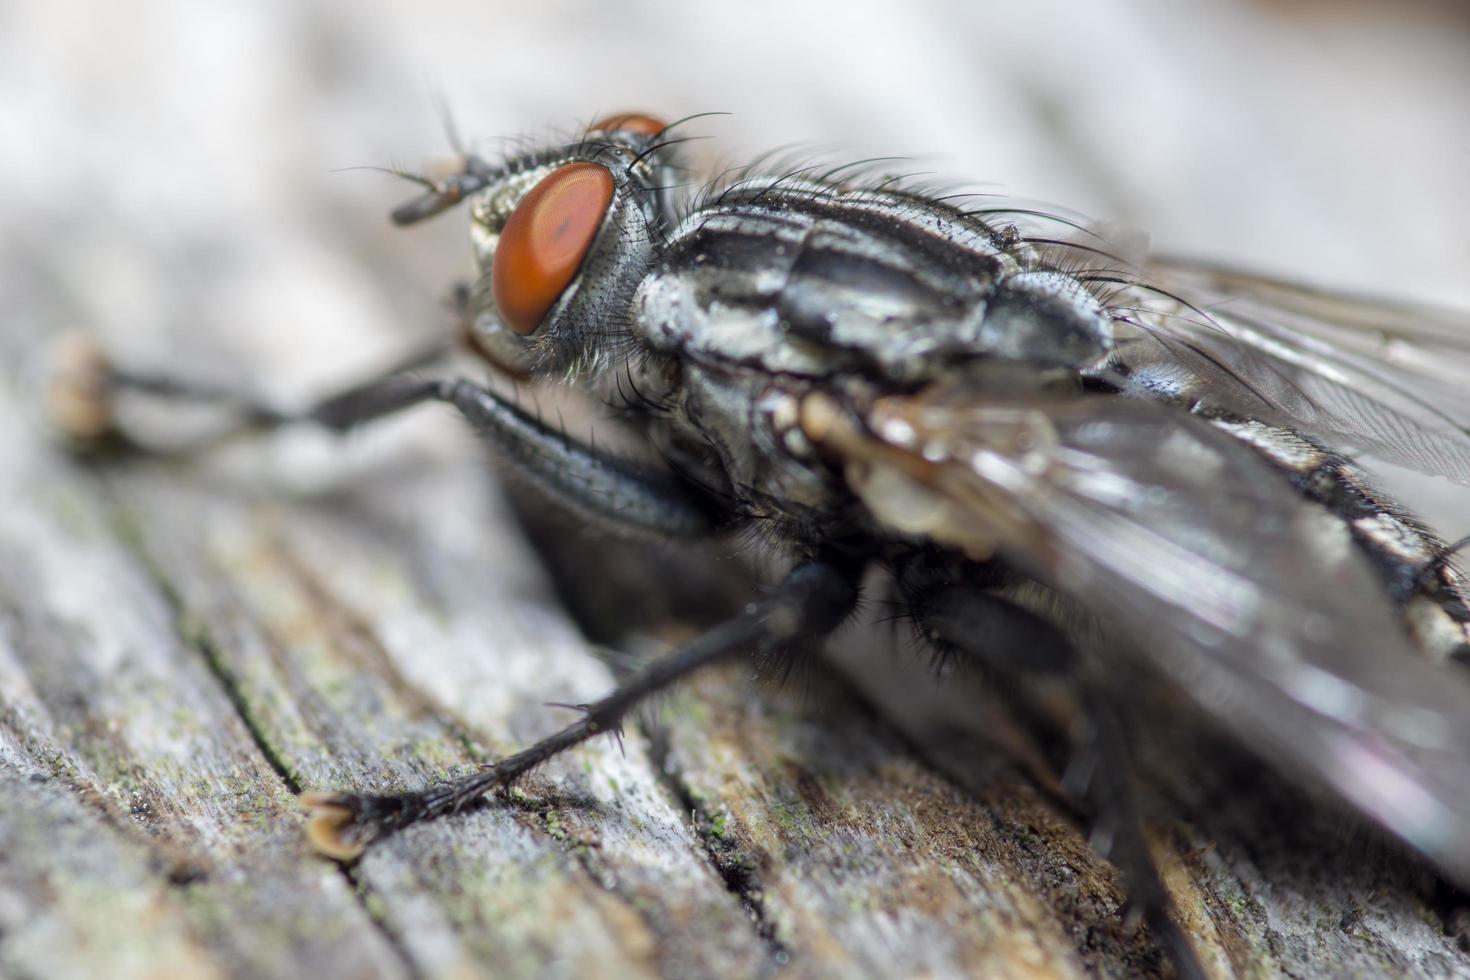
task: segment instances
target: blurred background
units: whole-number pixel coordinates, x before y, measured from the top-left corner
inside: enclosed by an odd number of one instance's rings
[[[419,0],[93,3],[0,1],[0,329],[9,361],[58,329],[81,327],[100,335],[118,355],[156,364],[161,352],[192,369],[233,372],[279,396],[297,398],[381,363],[443,320],[442,297],[470,269],[463,221],[453,214],[404,232],[390,228],[385,215],[413,189],[369,167],[417,165],[450,155],[441,106],[469,144],[493,157],[501,139],[577,125],[609,110],[645,109],[669,118],[702,111],[728,112],[695,123],[700,159],[735,163],[777,146],[797,145],[836,160],[905,154],[897,169],[931,172],[966,188],[1023,195],[1149,233],[1153,246],[1344,287],[1470,307],[1470,9],[1462,0],[1383,3],[1301,0],[1102,0],[1016,4],[967,0],[757,0],[728,4]]]
[[[359,167],[417,164],[449,153],[437,105],[447,104],[465,140],[494,155],[498,138],[537,133],[631,106],[671,117],[704,110],[731,112],[696,124],[710,158],[738,160],[779,145],[800,144],[837,159],[899,153],[914,161],[900,166],[1053,203],[1150,232],[1154,245],[1339,285],[1470,306],[1470,4],[1452,0],[1384,4],[1303,0],[1105,0],[1016,4],[967,0],[757,0],[721,5],[583,0],[364,2],[2,2],[0,6],[0,306],[6,331],[85,325],[122,341],[232,347],[243,357],[294,347],[303,377],[316,378],[426,324],[448,282],[468,269],[462,224],[452,216],[406,233],[390,230],[384,216],[411,188]]]

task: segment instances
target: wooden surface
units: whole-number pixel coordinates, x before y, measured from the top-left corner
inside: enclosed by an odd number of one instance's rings
[[[1329,282],[1465,301],[1466,235],[1463,18],[1454,5],[1421,4],[1382,23],[1309,3],[1214,6],[1174,21],[1173,5],[1117,0],[1062,17],[1054,5],[905,4],[881,13],[757,4],[749,18],[643,9],[606,22],[605,6],[438,2],[347,18],[331,4],[99,8],[81,25],[65,4],[8,9],[0,44],[0,583],[0,977],[201,976],[1153,976],[1166,969],[1147,935],[1129,930],[1115,873],[997,747],[1003,693],[933,679],[885,628],[857,626],[791,685],[752,684],[742,664],[697,680],[613,739],[593,741],[526,781],[514,798],[411,829],[344,869],[307,851],[296,792],[413,787],[525,744],[569,717],[544,702],[580,703],[608,689],[619,665],[583,637],[643,655],[690,632],[737,573],[726,555],[623,552],[556,519],[533,515],[535,549],[471,438],[436,410],[339,443],[298,433],[203,462],[90,467],[60,452],[40,423],[35,382],[46,347],[61,330],[84,326],[134,363],[168,363],[299,400],[388,359],[463,269],[462,223],[394,234],[382,219],[401,188],[331,168],[431,156],[441,144],[425,88],[446,90],[470,136],[512,133],[628,105],[665,111],[740,110],[710,129],[737,158],[793,140],[841,143],[837,156],[941,152],[941,168],[1149,227],[1174,246],[1309,274],[1317,256]],[[1309,799],[1169,708],[1139,700],[1134,712],[1151,834],[1184,920],[1214,976],[1470,976],[1464,901],[1339,809]]]
[[[837,666],[816,665],[785,687],[751,685],[748,665],[701,678],[625,734],[575,750],[523,784],[513,798],[408,830],[345,869],[308,853],[294,796],[303,789],[413,787],[523,744],[566,720],[545,702],[580,703],[606,690],[613,676],[569,619],[469,441],[443,416],[431,412],[352,443],[284,437],[200,465],[141,462],[92,467],[66,457],[38,427],[33,397],[10,371],[0,395],[5,451],[0,500],[0,972],[21,976],[296,976],[1134,975],[1162,969],[1147,936],[1126,929],[1116,877],[1054,808],[986,745],[987,704],[961,682],[939,686],[911,656],[858,657],[868,627],[835,641]],[[1470,975],[1450,910],[1425,873],[1331,807],[1314,807],[1209,736],[1152,713],[1141,718],[1155,844],[1200,953],[1220,976],[1318,972],[1423,976]],[[551,548],[563,589],[665,592],[678,564],[565,531]]]

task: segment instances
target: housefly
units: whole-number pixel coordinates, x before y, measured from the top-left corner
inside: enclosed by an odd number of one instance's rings
[[[779,657],[819,642],[853,612],[865,571],[884,569],[921,639],[945,656],[1008,675],[1055,677],[1075,696],[1074,752],[1093,761],[1070,772],[1067,789],[1090,805],[1139,906],[1184,974],[1200,972],[1149,858],[1134,807],[1123,736],[1129,705],[1101,680],[1120,665],[1162,678],[1236,739],[1283,770],[1323,785],[1426,857],[1459,887],[1470,887],[1470,610],[1451,549],[1371,486],[1352,459],[1361,453],[1470,485],[1470,318],[1325,294],[1269,279],[1180,261],[1126,261],[1096,231],[1060,215],[1002,200],[944,198],[845,168],[746,169],[686,196],[678,127],[630,113],[493,163],[471,155],[393,214],[404,225],[465,205],[480,274],[459,303],[467,343],[500,373],[572,387],[604,400],[668,465],[653,469],[568,437],[495,391],[463,379],[384,376],[295,414],[237,402],[241,428],[312,422],[339,431],[431,400],[453,404],[515,469],[549,497],[610,531],[669,540],[746,533],[787,557],[791,571],[732,618],[634,673],[562,731],[472,774],[399,796],[309,793],[311,841],[342,861],[405,824],[450,812],[620,721],[642,700],[709,663],[756,652]],[[131,386],[174,399],[218,396],[181,381],[107,369],[108,392]],[[1091,630],[1112,638],[1102,648],[1081,642]]]

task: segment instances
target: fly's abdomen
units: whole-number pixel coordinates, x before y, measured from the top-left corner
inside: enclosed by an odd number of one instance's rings
[[[1403,512],[1389,497],[1373,489],[1354,465],[1342,455],[1291,429],[1255,420],[1215,418],[1212,423],[1253,446],[1282,471],[1300,492],[1328,509],[1344,525],[1355,544],[1365,552],[1396,607],[1400,610],[1417,645],[1435,660],[1452,659],[1470,663],[1470,607],[1466,601],[1463,578],[1447,557],[1445,544],[1421,522]]]

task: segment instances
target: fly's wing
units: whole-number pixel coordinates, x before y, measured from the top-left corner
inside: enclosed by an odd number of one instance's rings
[[[1175,260],[1151,260],[1136,282],[1123,274],[1110,304],[1127,320],[1139,325],[1141,335],[1120,345],[1119,357],[1127,376],[1124,386],[1183,396],[1257,417],[1269,418],[1322,437],[1344,452],[1359,452],[1470,484],[1470,315],[1358,297],[1335,296],[1281,281]]]
[[[979,558],[994,556],[1074,597],[1127,638],[1212,715],[1267,758],[1317,778],[1433,860],[1462,886],[1470,885],[1470,683],[1449,666],[1431,662],[1417,650],[1343,522],[1305,500],[1249,447],[1197,417],[1159,403],[1103,396],[1003,404],[979,402],[963,389],[932,389],[854,409],[819,395],[806,398],[802,423],[810,438],[842,461],[847,482],[876,519],[898,533],[951,545]]]
[[[1298,333],[1339,349],[1362,353],[1414,376],[1441,382],[1461,381],[1470,369],[1470,313],[1364,295],[1337,293],[1256,273],[1175,257],[1156,257],[1149,261],[1149,271],[1193,295],[1213,297],[1223,311],[1238,304],[1258,317],[1280,316],[1292,329],[1281,334]],[[1470,404],[1470,399],[1462,399],[1460,405]]]

